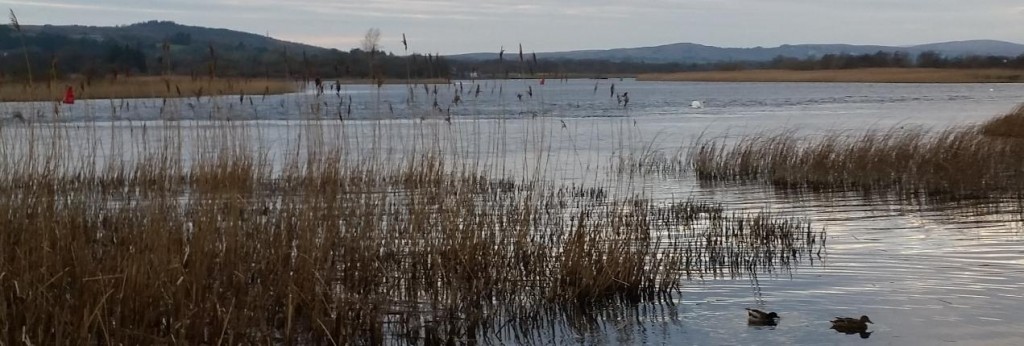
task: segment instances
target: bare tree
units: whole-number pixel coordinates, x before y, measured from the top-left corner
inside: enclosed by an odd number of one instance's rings
[[[370,28],[366,33],[361,43],[362,50],[373,55],[379,48],[380,39],[381,33],[379,28]]]
[[[377,102],[375,102],[375,115],[379,115],[380,93],[383,82],[383,78],[376,71],[375,66],[376,54],[379,48],[380,39],[381,33],[379,28],[369,28],[360,44],[363,51],[369,54],[369,78],[375,82],[377,86]]]
[[[365,54],[368,54],[369,79],[376,79],[374,67],[375,67],[376,54],[379,48],[381,32],[378,28],[370,28],[366,33],[361,43],[361,48]]]

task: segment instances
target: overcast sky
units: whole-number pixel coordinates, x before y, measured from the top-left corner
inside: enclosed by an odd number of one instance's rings
[[[502,45],[511,49],[521,43],[528,52],[635,47],[685,42],[732,47],[774,46],[790,43],[836,43],[902,45],[973,39],[995,39],[1024,43],[1024,0],[619,0],[212,0],[0,0],[0,8],[13,8],[22,24],[120,25],[155,19],[194,25],[223,28],[270,35],[276,38],[347,50],[356,46],[368,27],[381,28],[383,49],[401,53],[401,33],[407,33],[411,51],[447,54],[498,50]]]

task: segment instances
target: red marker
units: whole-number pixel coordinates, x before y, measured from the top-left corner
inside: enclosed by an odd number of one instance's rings
[[[73,89],[70,85],[66,89],[65,95],[63,101],[64,104],[74,104],[75,100],[75,97]]]

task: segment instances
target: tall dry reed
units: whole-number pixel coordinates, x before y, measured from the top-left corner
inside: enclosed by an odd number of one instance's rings
[[[896,195],[959,200],[966,199],[1017,196],[1024,190],[1024,145],[1017,138],[1014,125],[1022,115],[1019,108],[1012,113],[979,126],[965,125],[935,131],[919,128],[896,127],[886,130],[873,130],[858,134],[835,132],[815,137],[799,137],[794,132],[744,137],[731,144],[719,139],[702,140],[693,148],[690,160],[697,178],[707,182],[724,181],[761,182],[788,189],[802,189],[818,191],[861,191],[890,192]]]
[[[510,179],[489,163],[454,164],[450,155],[459,155],[459,146],[438,142],[419,145],[433,124],[410,132],[412,147],[400,157],[388,153],[389,139],[350,130],[341,122],[302,124],[301,138],[275,154],[259,144],[264,128],[234,122],[214,122],[211,127],[167,122],[163,131],[132,132],[84,128],[84,136],[73,126],[34,123],[0,128],[0,299],[0,339],[6,344],[136,344],[171,343],[380,344],[388,342],[451,343],[507,337],[505,324],[530,325],[540,311],[562,311],[563,307],[663,300],[689,277],[734,276],[785,267],[822,245],[823,238],[803,221],[764,214],[727,214],[720,206],[694,201],[667,204],[630,193],[610,193],[598,186],[563,186],[542,180],[542,174]],[[356,148],[331,142],[332,138],[355,136],[366,147]]]

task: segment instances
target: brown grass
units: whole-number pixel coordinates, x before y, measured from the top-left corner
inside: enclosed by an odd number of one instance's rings
[[[1024,192],[1024,143],[1013,137],[1020,137],[1022,128],[1004,125],[1019,123],[1023,114],[1020,107],[1012,113],[980,126],[960,126],[938,131],[898,128],[854,134],[836,132],[813,138],[799,138],[791,132],[769,135],[744,137],[730,144],[718,139],[703,140],[691,152],[691,164],[698,179],[709,182],[728,181],[764,182],[784,189],[807,189],[817,191],[844,191],[853,190],[894,193],[901,196],[924,196],[946,200],[1015,197]]]
[[[237,95],[241,94],[250,95],[284,94],[298,91],[301,87],[301,83],[280,79],[191,78],[186,76],[158,77],[153,75],[143,77],[123,77],[116,79],[102,79],[87,81],[83,78],[52,82],[48,84],[37,83],[32,88],[23,83],[0,83],[0,102],[23,101],[62,101],[67,86],[74,87],[76,99],[158,98],[182,98],[202,96]]]
[[[1010,113],[997,117],[986,122],[981,125],[981,133],[987,136],[1011,138],[1024,138],[1024,103]]]
[[[668,73],[639,75],[636,80],[647,81],[691,81],[714,82],[841,82],[864,83],[1013,83],[1024,82],[1024,70],[1000,69],[944,69],[922,68],[868,68],[864,69],[799,71],[795,70],[750,70]]]
[[[806,221],[759,213],[726,213],[720,206],[694,201],[663,204],[625,192],[611,195],[602,187],[561,186],[538,179],[516,180],[491,172],[486,164],[451,165],[449,143],[419,143],[421,134],[452,130],[444,124],[427,122],[408,134],[409,155],[395,159],[375,146],[386,138],[356,138],[371,148],[353,148],[330,141],[365,133],[363,128],[349,130],[344,123],[320,123],[303,129],[302,139],[272,163],[270,153],[256,145],[261,129],[235,121],[193,128],[167,123],[167,131],[96,134],[93,127],[34,124],[0,127],[0,255],[0,342],[7,344],[297,344],[471,343],[479,339],[501,339],[502,327],[510,323],[531,326],[538,312],[600,303],[656,301],[677,288],[686,277],[727,276],[784,268],[822,244],[823,234],[812,231]]]

